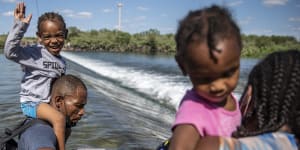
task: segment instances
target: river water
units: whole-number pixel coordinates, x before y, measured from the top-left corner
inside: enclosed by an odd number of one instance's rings
[[[62,52],[62,56],[66,58],[67,62],[67,73],[76,75],[83,79],[88,88],[88,103],[86,106],[86,114],[80,121],[77,126],[73,128],[73,132],[67,143],[67,149],[76,149],[99,148],[110,150],[144,149],[149,150],[155,149],[160,143],[171,135],[170,128],[173,121],[175,113],[181,98],[185,92],[191,85],[187,77],[183,77],[172,56],[156,56],[137,54],[111,53],[97,52]],[[1,71],[0,76],[0,108],[1,112],[0,117],[0,133],[7,127],[14,125],[23,117],[20,110],[18,96],[22,74],[20,66],[6,59],[3,54],[0,54]],[[257,61],[256,59],[242,59],[241,64],[241,70],[239,83],[234,93],[239,98],[246,81],[249,71]]]

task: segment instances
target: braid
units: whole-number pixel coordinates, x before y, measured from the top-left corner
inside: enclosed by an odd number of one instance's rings
[[[64,29],[66,29],[66,25],[64,20],[62,16],[60,14],[53,12],[47,12],[45,13],[38,18],[38,22],[37,29],[39,33],[41,26],[42,22],[46,21],[50,21],[48,20],[53,21],[60,22],[63,26]]]
[[[300,51],[294,50],[290,50],[288,51],[283,51],[275,52],[269,55],[262,61],[255,66],[249,75],[249,79],[248,84],[253,86],[252,97],[251,102],[253,102],[253,106],[252,110],[247,111],[246,115],[243,118],[242,125],[238,129],[232,136],[239,137],[252,136],[264,133],[277,131],[281,127],[286,124],[290,126],[294,134],[299,138],[300,136],[300,73]],[[258,121],[250,128],[246,125],[253,121],[253,119],[254,120]]]
[[[271,78],[273,82],[270,90],[270,97],[267,98],[272,100],[272,102],[268,101],[266,102],[270,103],[268,105],[269,107],[268,112],[266,110],[265,113],[271,113],[268,115],[270,116],[266,115],[267,116],[269,120],[267,124],[264,125],[267,127],[273,126],[279,118],[277,118],[281,116],[277,114],[281,113],[279,111],[279,107],[284,100],[282,98],[281,100],[282,94],[282,90],[280,89],[285,89],[286,84],[282,82],[285,80],[282,78],[288,78],[289,75],[287,73],[285,77],[285,70],[286,68],[284,67],[289,65],[287,64],[288,65],[283,64],[286,63],[284,57],[282,60],[279,56],[275,56],[274,59],[274,65],[273,63],[274,69],[273,78]]]
[[[176,50],[177,48],[176,56],[184,57],[187,48],[190,43],[194,42],[207,43],[209,50],[210,57],[214,62],[218,62],[216,58],[213,54],[213,51],[221,52],[216,47],[218,42],[226,38],[234,38],[238,43],[241,50],[242,48],[242,44],[240,32],[239,28],[232,18],[231,14],[229,12],[226,8],[218,7],[220,6],[213,5],[213,6],[199,10],[189,12],[189,13],[184,19],[180,21],[179,26],[177,32],[175,36],[176,44]]]
[[[295,57],[299,58],[297,59],[295,59],[294,62],[293,72],[291,75],[291,81],[292,83],[288,89],[290,94],[289,98],[293,99],[289,105],[290,107],[286,107],[285,110],[286,110],[284,113],[288,114],[288,121],[291,128],[293,132],[298,139],[300,139],[300,64],[299,57],[300,59],[300,54],[295,52]],[[291,107],[293,108],[291,110],[290,106]]]

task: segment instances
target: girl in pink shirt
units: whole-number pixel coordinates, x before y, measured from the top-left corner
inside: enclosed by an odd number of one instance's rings
[[[213,6],[198,10],[192,11],[181,21],[175,37],[177,52],[175,58],[178,65],[184,75],[188,76],[193,85],[192,89],[187,91],[181,102],[178,112],[176,114],[176,119],[172,129],[173,133],[170,144],[170,149],[178,149],[185,150],[194,149],[198,141],[203,137],[209,135],[215,135],[230,136],[232,132],[236,130],[241,121],[241,116],[237,100],[233,97],[232,92],[236,87],[239,77],[240,58],[242,47],[241,37],[239,28],[231,16],[230,12],[225,8],[214,5]]]

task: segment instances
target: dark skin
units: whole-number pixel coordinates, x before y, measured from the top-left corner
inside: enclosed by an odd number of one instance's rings
[[[39,42],[53,55],[58,56],[60,52],[63,47],[65,38],[67,33],[62,21],[57,20],[59,19],[54,20],[56,19],[52,20],[47,20],[42,22],[39,26],[39,30],[37,34]],[[42,119],[47,121],[52,125],[59,144],[59,148],[60,150],[64,150],[65,148],[65,140],[66,138],[64,133],[66,132],[65,129],[65,117],[59,112],[54,109],[46,103],[40,103],[37,108],[36,114],[37,118]],[[30,24],[30,23],[32,16],[31,14],[26,17],[25,15],[26,7],[24,2],[20,2],[22,3],[17,3],[16,7],[14,11],[14,16],[15,20],[21,21],[21,22],[26,24]]]
[[[87,91],[83,86],[79,85],[72,90],[65,85],[61,86],[57,85],[54,84],[52,89],[53,89],[51,93],[51,99],[49,105],[52,107],[56,110],[62,113],[65,117],[65,118],[69,119],[72,125],[76,125],[77,123],[85,113],[84,106],[86,105],[87,101]],[[65,140],[66,142],[71,133],[71,128],[66,128],[66,132],[65,134],[66,140]],[[53,150],[53,149],[46,147],[41,147],[43,148],[39,148],[39,150]]]
[[[235,101],[231,101],[232,97],[229,95],[234,89],[236,87],[239,76],[240,54],[240,47],[236,44],[234,39],[220,41],[217,45],[217,48],[221,50],[220,52],[215,51],[213,52],[219,62],[215,63],[210,57],[209,54],[209,50],[205,42],[200,43],[196,41],[192,43],[188,46],[186,55],[184,59],[175,58],[182,71],[184,75],[188,75],[190,79],[196,92],[207,100],[207,101],[223,107],[227,110],[235,110]],[[229,100],[229,102],[226,101]]]
[[[14,11],[14,16],[15,20],[20,20],[22,22],[29,24],[31,20],[32,16],[32,14],[29,14],[26,18],[25,15],[25,11],[26,7],[24,2],[20,2],[22,3],[18,3]]]
[[[37,32],[37,35],[40,43],[45,46],[46,49],[53,55],[59,55],[60,52],[64,45],[65,40],[67,33],[67,29],[65,29],[62,23],[56,20],[48,20],[46,21],[42,21],[40,27],[39,32]]]
[[[67,36],[68,30],[64,28],[63,24],[57,20],[48,20],[43,22],[42,22],[39,30],[36,34],[40,43],[45,46],[46,49],[53,55],[59,55],[60,52],[64,45],[65,40]],[[19,20],[24,23],[29,24],[31,20],[33,14],[29,14],[26,18],[25,13],[26,7],[24,2],[20,2],[22,3],[18,3],[14,11],[14,16],[15,20]]]
[[[61,92],[53,92],[51,99],[50,105],[62,113],[66,116],[69,116],[71,123],[76,124],[81,118],[84,114],[85,113],[84,108],[87,102],[87,92],[84,88],[79,86],[76,89],[74,92],[70,92],[70,94],[62,96],[60,93]]]
[[[84,106],[86,105],[87,101],[87,92],[83,87],[79,86],[78,86],[75,91],[71,92],[73,91],[67,92],[67,93],[71,94],[69,95],[62,96],[60,91],[53,91],[51,95],[52,95],[50,103],[51,106],[57,110],[70,119],[71,123],[74,125],[79,121],[84,114],[85,113]],[[66,131],[66,138],[65,142],[67,140],[71,133],[71,128],[67,128]],[[38,150],[52,150],[51,148],[43,147],[45,148],[41,148]],[[59,90],[63,90],[67,88],[65,87],[60,87]]]
[[[200,140],[199,140],[195,149],[198,150],[219,150],[222,142],[222,138],[224,137],[212,136],[207,136],[205,137],[204,137]],[[241,110],[242,114],[244,114],[248,111],[252,109],[254,109],[253,104],[250,100],[251,99],[252,89],[251,85],[249,85],[247,89],[247,92],[242,97],[240,105]],[[292,133],[290,128],[288,125],[284,125],[277,131]],[[253,119],[249,119],[251,120],[246,122],[250,122],[252,123],[247,124],[246,128],[253,128],[253,124],[254,124],[257,122]],[[299,139],[296,139],[296,142],[299,143]],[[232,138],[232,140],[237,140],[239,139]],[[235,150],[233,147],[231,150]]]
[[[61,96],[60,92],[52,92],[52,96],[51,98],[50,105],[62,113],[66,116],[68,116],[72,124],[77,124],[77,123],[85,113],[84,106],[86,105],[87,101],[87,92],[84,88],[79,86],[75,89],[77,90],[72,93],[70,91],[70,95]]]
[[[197,143],[197,145],[195,149],[200,150],[219,150],[219,147],[221,143],[221,138],[223,137],[211,136],[207,136],[203,138]],[[247,91],[244,96],[243,94],[241,101],[240,102],[240,108],[243,116],[249,109],[252,109],[252,104],[250,100],[251,98],[252,87],[250,86],[249,86]]]
[[[187,51],[185,57],[186,58],[182,58],[176,57],[176,60],[184,75],[188,75],[193,85],[194,90],[200,95],[205,98],[208,102],[218,106],[222,107],[226,110],[232,111],[236,110],[236,104],[235,100],[231,97],[230,93],[233,91],[237,84],[239,76],[240,54],[240,48],[235,39],[225,39],[219,41],[216,46],[219,51],[214,51],[213,54],[216,58],[218,60],[217,63],[212,60],[210,56],[208,47],[205,42],[200,42],[196,40],[188,45]],[[202,138],[194,126],[190,124],[182,124],[175,127],[171,140],[169,150],[191,150],[195,148],[198,142],[202,140]]]

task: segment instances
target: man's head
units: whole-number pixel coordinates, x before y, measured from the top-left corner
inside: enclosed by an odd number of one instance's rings
[[[67,120],[67,127],[68,125],[72,126],[75,126],[77,122],[81,119],[85,112],[84,107],[87,102],[87,89],[84,83],[78,78],[72,75],[64,75],[56,80],[53,84],[51,92],[51,96],[50,105],[52,106],[65,115]]]

